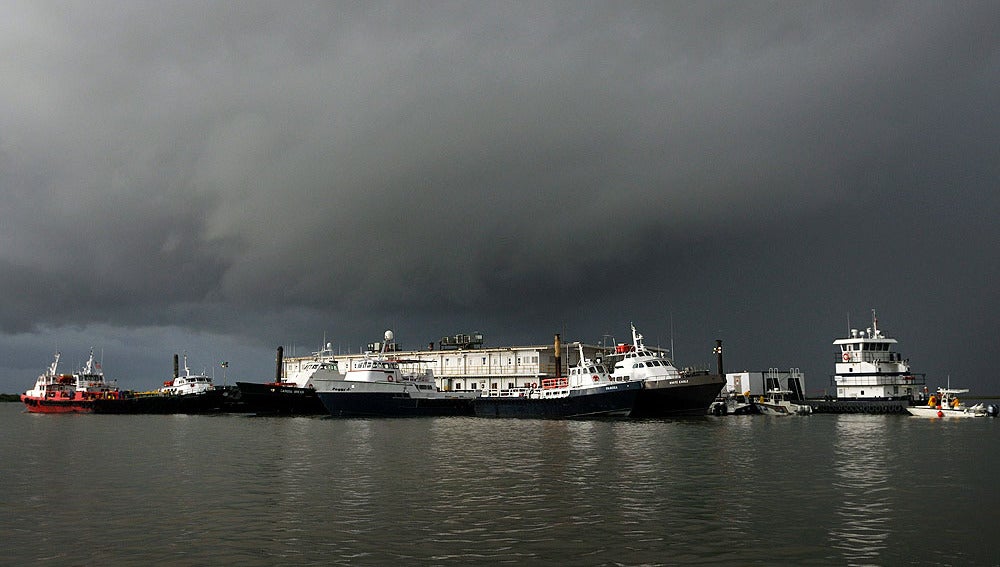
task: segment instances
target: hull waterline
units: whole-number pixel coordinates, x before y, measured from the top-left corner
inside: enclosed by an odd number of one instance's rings
[[[702,416],[706,414],[725,384],[725,378],[718,375],[699,375],[668,380],[647,381],[638,396],[630,417],[637,418],[656,418],[695,415]]]

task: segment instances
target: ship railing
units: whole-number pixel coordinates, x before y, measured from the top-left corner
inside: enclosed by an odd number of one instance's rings
[[[482,390],[484,396],[489,397],[529,397],[538,389],[527,387],[517,387],[513,388],[490,388]]]
[[[909,373],[904,375],[882,376],[864,375],[854,376],[832,375],[830,383],[833,385],[846,386],[874,386],[897,385],[922,385],[926,384],[926,379],[925,374],[919,373]]]

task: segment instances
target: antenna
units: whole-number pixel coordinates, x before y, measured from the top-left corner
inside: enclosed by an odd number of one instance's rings
[[[670,360],[677,360],[676,354],[674,348],[674,334],[673,315],[671,310],[670,319]]]

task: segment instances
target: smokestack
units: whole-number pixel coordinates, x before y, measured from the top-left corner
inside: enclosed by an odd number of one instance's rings
[[[277,350],[276,361],[275,382],[282,382],[283,366],[283,347],[278,345]]]
[[[179,369],[178,354],[175,353],[173,356],[173,378],[176,379],[179,377]]]
[[[722,341],[717,339],[716,344],[714,351],[717,356],[717,363],[718,375],[724,376],[723,358],[722,349]]]
[[[554,351],[556,370],[556,378],[562,378],[561,367],[561,352],[560,335],[555,333],[554,342]]]

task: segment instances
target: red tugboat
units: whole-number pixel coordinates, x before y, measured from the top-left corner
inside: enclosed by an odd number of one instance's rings
[[[104,381],[104,375],[99,363],[95,362],[92,348],[86,365],[80,372],[72,374],[56,374],[61,353],[55,353],[53,362],[47,370],[39,376],[33,389],[20,396],[29,413],[89,413],[93,411],[95,398],[117,398],[118,390]]]

